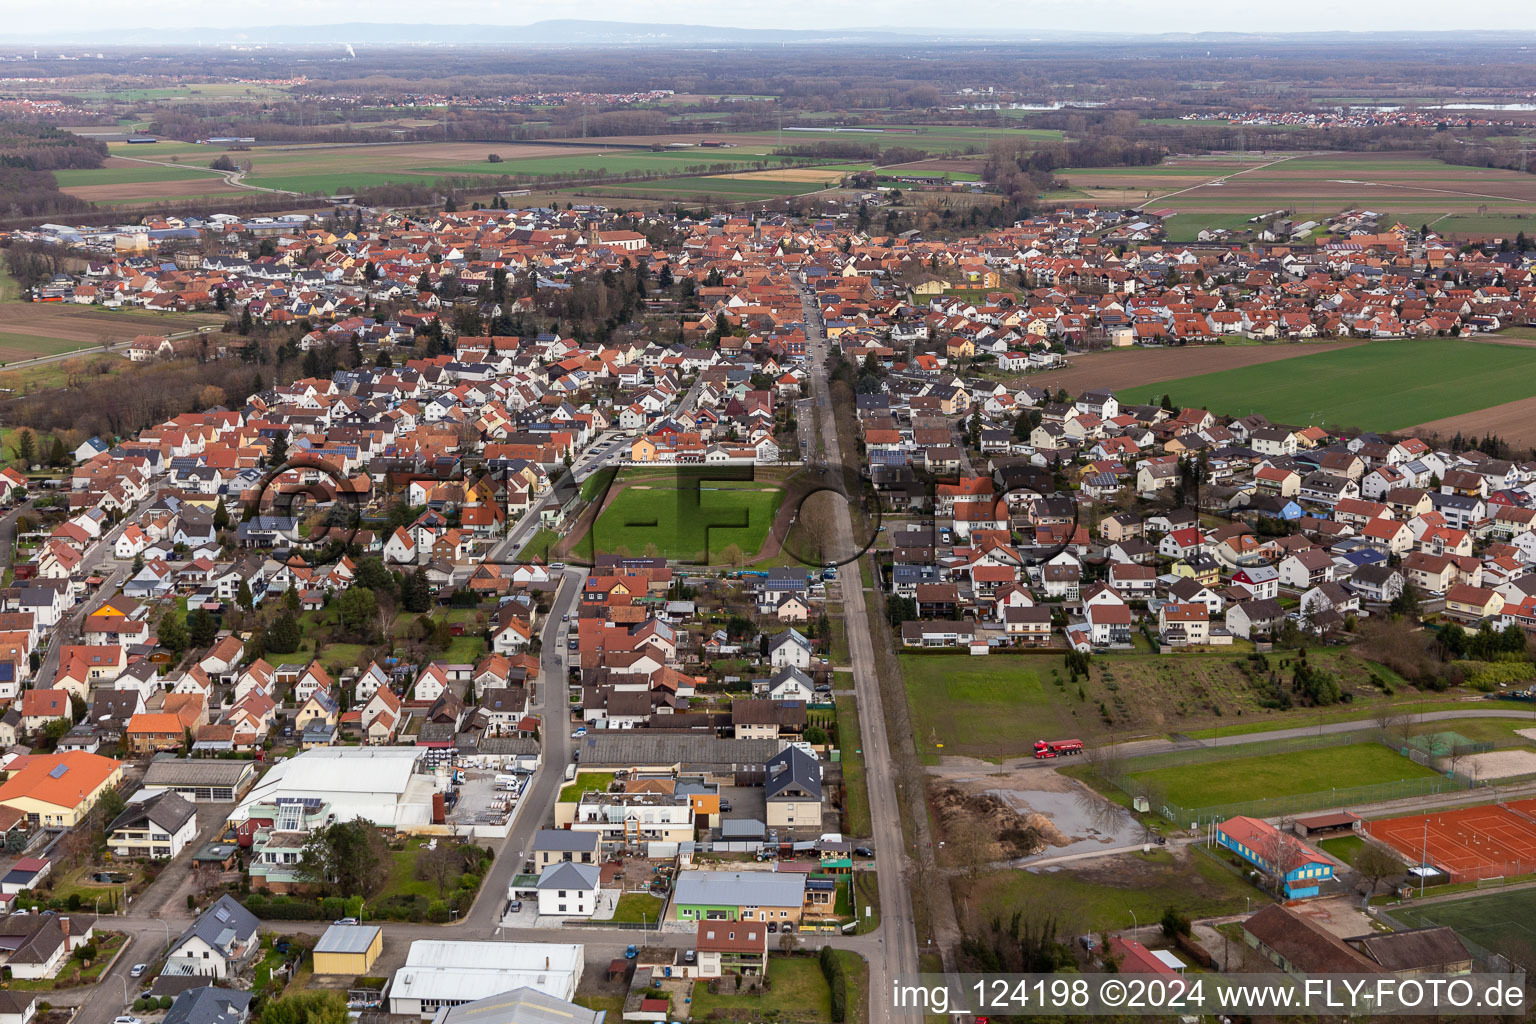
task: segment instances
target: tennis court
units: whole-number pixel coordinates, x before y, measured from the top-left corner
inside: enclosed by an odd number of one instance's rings
[[[1365,822],[1365,832],[1394,848],[1411,865],[1423,861],[1445,872],[1455,882],[1526,873],[1536,868],[1536,799],[1506,805],[1492,804]]]

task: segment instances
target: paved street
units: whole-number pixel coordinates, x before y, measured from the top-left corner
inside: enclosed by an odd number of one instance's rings
[[[870,1007],[887,1005],[891,976],[918,972],[919,964],[915,923],[891,755],[891,744],[875,669],[875,660],[857,564],[846,566],[842,589],[844,618],[855,691],[875,845],[882,920],[875,953],[869,957]],[[807,337],[811,344],[812,394],[822,411],[821,427],[827,462],[837,467],[842,462],[826,373],[826,340],[818,311],[807,292],[801,292]],[[854,551],[849,516],[834,516],[837,543],[833,550]]]

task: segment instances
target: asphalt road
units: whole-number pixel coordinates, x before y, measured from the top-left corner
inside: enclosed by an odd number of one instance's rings
[[[108,565],[116,566],[90,599],[75,606],[49,634],[46,653],[30,685],[34,688],[48,688],[58,672],[60,652],[63,645],[77,643],[80,635],[80,627],[84,617],[110,597],[115,596],[118,588],[130,577],[131,563],[118,562],[112,555],[115,542],[127,526],[138,521],[140,515],[156,501],[151,483],[152,494],[142,502],[114,528],[102,536],[86,561],[87,566]]]
[[[875,667],[876,663],[867,623],[861,578],[856,566],[846,566],[842,580],[843,615],[854,684],[877,860],[876,870],[880,893],[881,926],[876,935],[876,950],[869,958],[869,1004],[873,1020],[880,1019],[877,1008],[888,1006],[892,975],[918,973],[919,963],[915,922],[891,756],[891,744]],[[807,293],[801,292],[807,337],[811,345],[811,380],[813,397],[822,409],[821,426],[827,463],[841,466],[840,448],[825,367],[828,352],[819,313]],[[835,516],[835,551],[854,551],[850,517]]]

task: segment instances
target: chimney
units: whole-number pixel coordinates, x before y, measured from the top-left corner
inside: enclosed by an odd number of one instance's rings
[[[546,955],[546,961],[545,970],[548,971],[551,966],[550,957]]]
[[[60,916],[58,920],[62,932],[66,939],[71,935],[71,919],[67,916]]]

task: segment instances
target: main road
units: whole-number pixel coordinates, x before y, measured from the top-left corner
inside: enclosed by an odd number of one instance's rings
[[[915,920],[891,754],[891,745],[866,614],[861,575],[854,564],[844,567],[841,583],[845,632],[848,641],[876,852],[876,871],[880,894],[881,922],[869,968],[871,1020],[880,1019],[875,1008],[888,1006],[892,975],[918,973],[919,965]],[[820,426],[827,465],[842,466],[842,456],[826,371],[827,345],[819,311],[808,291],[801,291],[805,330],[810,345],[812,394],[821,413]],[[834,515],[833,551],[855,552],[850,515]],[[898,738],[896,742],[911,742],[910,738]]]

